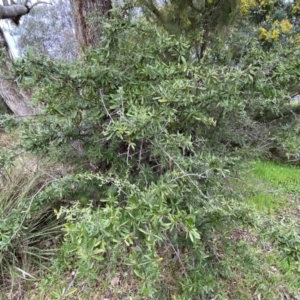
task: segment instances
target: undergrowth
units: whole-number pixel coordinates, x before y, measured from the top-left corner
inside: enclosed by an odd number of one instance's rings
[[[218,280],[214,286],[218,293],[218,299],[280,299],[284,297],[298,299],[300,268],[300,250],[299,228],[300,220],[299,201],[300,193],[297,187],[300,176],[300,168],[269,162],[255,162],[250,164],[243,176],[230,182],[239,190],[241,198],[241,210],[250,212],[249,222],[229,226],[224,230],[216,226],[212,233],[212,239],[207,237],[211,247],[208,252],[195,243],[194,250],[187,247],[184,236],[172,237],[170,229],[176,225],[193,235],[188,215],[174,216],[173,223],[165,223],[164,217],[168,211],[167,207],[161,209],[162,216],[151,220],[151,227],[137,225],[152,217],[149,208],[157,210],[154,199],[150,202],[144,202],[143,214],[133,212],[142,204],[135,201],[136,187],[131,186],[130,199],[132,206],[118,207],[111,196],[101,201],[106,204],[105,210],[94,210],[89,206],[83,209],[78,206],[61,208],[57,215],[65,215],[63,228],[48,203],[33,203],[32,198],[39,191],[45,191],[52,186],[53,194],[53,177],[45,174],[33,159],[28,158],[23,161],[19,160],[5,173],[1,182],[5,187],[1,192],[1,296],[10,299],[27,295],[27,299],[100,299],[104,297],[111,299],[139,299],[143,297],[143,289],[149,288],[149,281],[158,276],[160,283],[155,287],[157,296],[149,297],[159,299],[189,299],[181,296],[185,285],[194,286],[188,281],[198,279],[196,288],[210,286],[213,280]],[[218,269],[213,277],[201,277],[205,270],[200,268],[187,270],[185,265],[187,261],[196,257],[195,251],[202,251],[210,265]],[[134,253],[129,247],[134,241],[134,230],[142,240],[145,233],[147,244],[145,249],[140,242],[134,246]],[[131,215],[134,219],[137,227],[130,230],[126,225]],[[207,290],[206,297],[200,296],[193,299],[210,299],[213,291]],[[124,186],[120,181],[116,186],[120,193]],[[152,191],[148,190],[144,197],[149,199]],[[153,242],[162,233],[158,243]],[[149,250],[149,256],[143,256]],[[211,213],[218,213],[215,208]],[[121,263],[122,255],[125,260]],[[173,192],[164,190],[168,194]],[[227,201],[223,205],[231,203]]]

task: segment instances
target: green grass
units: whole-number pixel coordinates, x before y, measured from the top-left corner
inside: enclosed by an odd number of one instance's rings
[[[255,161],[249,166],[242,177],[238,181],[234,181],[234,186],[243,200],[243,204],[247,206],[251,209],[255,223],[235,230],[242,232],[248,232],[236,246],[237,250],[242,242],[242,244],[256,263],[240,271],[236,265],[235,270],[236,286],[232,288],[232,299],[300,299],[300,185],[300,168],[295,166],[282,164],[274,162]],[[251,236],[255,236],[255,241],[251,243]]]
[[[269,194],[259,193],[257,194],[252,196],[248,198],[248,204],[255,207],[255,209],[261,212],[267,212],[271,214],[279,210],[283,205],[283,198],[273,194]]]
[[[262,181],[267,185],[278,191],[281,191],[285,193],[294,193],[300,195],[300,168],[296,166],[279,164],[274,162],[254,162],[253,167],[252,175],[258,179]]]
[[[244,189],[247,203],[258,211],[273,214],[290,206],[296,197],[300,195],[300,168],[295,166],[285,165],[273,162],[263,162],[259,161],[253,163],[249,172],[244,176],[243,181],[247,185]]]

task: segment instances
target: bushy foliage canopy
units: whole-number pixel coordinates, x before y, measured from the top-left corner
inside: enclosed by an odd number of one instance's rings
[[[230,267],[221,263],[213,246],[216,230],[225,238],[227,230],[239,222],[251,222],[238,199],[227,199],[226,178],[244,162],[254,157],[268,155],[270,149],[280,147],[284,154],[297,160],[299,156],[297,136],[300,122],[294,117],[299,107],[290,104],[290,91],[299,83],[299,50],[279,48],[266,54],[256,41],[248,41],[247,50],[236,64],[224,53],[208,49],[202,60],[197,62],[189,39],[172,35],[152,22],[138,19],[131,21],[117,14],[104,25],[104,36],[98,48],[87,50],[80,60],[71,63],[57,62],[40,55],[30,54],[14,65],[21,86],[34,90],[33,103],[41,108],[41,115],[16,121],[7,116],[7,126],[17,125],[22,140],[21,147],[27,151],[49,156],[60,162],[66,162],[74,167],[75,173],[56,181],[37,196],[37,202],[64,200],[69,204],[56,213],[65,220],[64,238],[61,255],[52,267],[70,269],[74,264],[83,275],[87,269],[92,279],[97,277],[95,265],[107,268],[128,264],[141,282],[141,294],[153,297],[160,291],[156,284],[166,267],[159,254],[167,248],[175,253],[180,272],[182,286],[177,288],[187,300],[196,295],[210,295],[218,290],[218,276],[228,276]],[[176,250],[179,246],[185,249],[180,255]]]

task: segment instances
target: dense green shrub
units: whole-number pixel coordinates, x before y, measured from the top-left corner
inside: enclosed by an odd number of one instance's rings
[[[154,297],[164,290],[182,295],[183,299],[204,298],[217,294],[220,289],[218,278],[230,278],[232,268],[221,251],[227,253],[228,233],[236,224],[252,223],[251,216],[238,199],[228,199],[223,195],[228,195],[225,178],[237,170],[240,164],[255,156],[264,155],[284,139],[296,158],[297,141],[288,139],[293,134],[293,122],[298,122],[288,116],[283,122],[291,129],[282,131],[279,119],[290,112],[288,90],[298,79],[299,62],[297,50],[283,58],[281,52],[265,53],[254,43],[249,46],[248,53],[236,66],[220,64],[213,51],[209,51],[200,63],[194,62],[192,48],[184,38],[176,38],[155,25],[139,20],[133,22],[116,16],[104,26],[104,37],[97,49],[87,50],[79,61],[68,63],[57,62],[32,53],[15,65],[19,83],[34,91],[33,102],[41,107],[41,115],[16,122],[22,141],[20,146],[27,151],[46,155],[60,162],[66,162],[74,167],[76,173],[56,181],[36,196],[39,201],[63,199],[65,205],[57,213],[65,224],[61,253],[53,263],[53,272],[76,269],[79,277],[96,280],[100,273],[105,275],[112,269],[121,270],[126,266],[140,279],[142,296]],[[158,285],[167,266],[175,269],[176,282],[172,288],[165,283]],[[167,264],[161,261],[162,253],[172,253]]]

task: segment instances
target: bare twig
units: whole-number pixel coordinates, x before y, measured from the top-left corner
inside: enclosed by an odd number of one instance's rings
[[[164,233],[164,235],[168,241],[175,254],[178,259],[179,262],[186,275],[188,274],[184,265],[180,257],[179,252],[180,251],[177,251],[172,243],[166,233]]]
[[[78,270],[76,269],[74,273],[73,275],[72,273],[72,279],[70,283],[68,285],[64,293],[65,294],[67,294],[74,284],[75,280],[77,276]]]
[[[157,145],[164,153],[164,154],[168,156],[168,158],[172,160],[177,167],[183,174],[187,174],[186,176],[187,176],[189,180],[195,187],[201,196],[205,199],[209,199],[209,197],[205,195],[204,194],[199,188],[198,186],[186,172],[181,168],[181,167],[174,159],[169,153],[167,153],[165,149],[158,144]],[[148,140],[153,146],[155,144],[152,141]]]
[[[130,145],[128,144],[127,150],[127,154],[126,161],[127,165],[130,166],[129,164],[130,150]]]
[[[51,5],[53,4],[48,2],[42,1],[37,1],[37,2],[30,6],[29,8],[30,10],[35,6],[41,4],[46,4]],[[27,2],[26,0],[26,4],[23,5],[27,5],[28,0]]]
[[[205,175],[205,172],[204,172],[200,174],[196,173],[186,173],[180,176],[175,177],[168,181],[169,183],[177,180],[181,178],[188,177],[198,177],[200,179],[204,179],[207,177],[203,175]],[[208,171],[210,171],[209,169]]]
[[[143,138],[142,140],[139,153],[138,167],[138,171],[140,168],[142,156],[143,144]]]
[[[100,96],[102,103],[107,115],[110,119],[113,124],[114,122],[114,121],[105,104],[102,91],[100,88]]]

